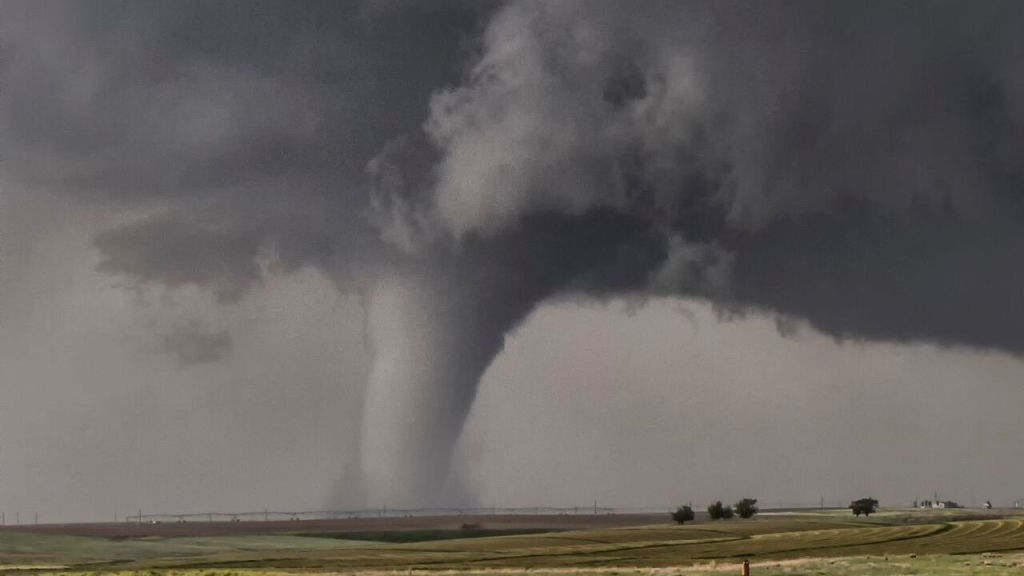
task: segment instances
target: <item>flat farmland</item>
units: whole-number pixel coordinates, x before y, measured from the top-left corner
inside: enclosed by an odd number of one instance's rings
[[[500,530],[581,530],[632,526],[666,522],[667,514],[509,514],[505,515],[466,515],[340,518],[293,521],[278,521],[208,522],[204,521],[145,523],[128,522],[26,525],[0,527],[0,533],[13,532],[110,538],[156,538],[306,533],[334,534],[339,533],[441,530],[458,530],[465,524],[479,524],[487,529]]]
[[[997,574],[1004,569],[1018,572],[1024,565],[1024,518],[1007,514],[938,514],[903,511],[862,518],[836,513],[802,513],[764,514],[751,520],[699,521],[681,527],[664,522],[666,516],[657,517],[658,522],[625,527],[625,518],[602,518],[603,526],[572,529],[573,517],[544,518],[542,522],[503,522],[499,517],[469,519],[484,528],[470,528],[473,537],[458,537],[467,518],[379,519],[381,523],[340,525],[310,521],[290,522],[278,532],[268,533],[274,523],[252,522],[263,527],[263,533],[100,536],[110,529],[94,527],[93,533],[62,534],[57,527],[33,527],[33,532],[0,531],[0,570],[10,572],[100,571],[109,572],[148,570],[186,574],[199,570],[219,574],[257,571],[275,573],[326,572],[405,573],[457,571],[461,573],[514,573],[526,571],[557,574],[700,573],[733,570],[746,558],[762,573],[868,574],[866,566],[890,574],[983,572]],[[393,543],[396,534],[404,531],[423,536],[424,541]],[[485,530],[533,530],[529,533],[492,535]],[[233,523],[238,532],[252,529],[244,523]],[[432,538],[436,531],[446,531],[442,539]]]

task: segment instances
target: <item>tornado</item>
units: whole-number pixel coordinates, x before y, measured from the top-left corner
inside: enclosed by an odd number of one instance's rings
[[[476,384],[502,337],[502,329],[473,322],[470,314],[459,314],[459,309],[472,305],[462,295],[447,293],[445,288],[458,288],[422,274],[396,273],[377,281],[366,296],[367,333],[372,363],[366,390],[362,440],[363,470],[367,495],[372,504],[400,507],[452,504],[461,501],[461,495],[444,491],[453,450],[475,394]]]
[[[502,349],[506,336],[541,303],[562,294],[613,294],[645,282],[650,268],[665,258],[665,243],[641,218],[600,209],[585,216],[539,215],[524,219],[520,226],[489,238],[470,238],[449,251],[430,256],[428,267],[420,261],[398,265],[377,276],[365,290],[366,332],[371,361],[364,406],[361,449],[365,490],[370,505],[413,507],[468,504],[472,497],[460,491],[458,478],[449,477],[454,450],[487,368]]]

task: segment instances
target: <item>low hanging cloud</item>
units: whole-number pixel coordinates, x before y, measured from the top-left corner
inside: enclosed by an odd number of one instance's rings
[[[171,214],[142,219],[102,233],[95,240],[95,245],[105,257],[98,266],[100,271],[159,283],[174,288],[190,284],[212,291],[219,302],[226,304],[237,302],[250,287],[261,280],[261,271],[256,262],[261,250],[264,239],[258,231],[224,227],[214,223],[204,224],[192,221],[182,221]]]
[[[161,350],[174,356],[179,366],[183,368],[201,364],[214,363],[225,357],[231,351],[231,338],[227,330],[209,330],[196,323],[188,323],[178,327],[172,331],[162,335],[160,341]]]

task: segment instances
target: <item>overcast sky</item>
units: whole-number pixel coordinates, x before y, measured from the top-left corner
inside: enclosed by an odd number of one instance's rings
[[[869,495],[894,504],[931,496],[1004,505],[1023,496],[1018,480],[1024,473],[1024,314],[1020,255],[1024,253],[1024,45],[1020,5],[671,2],[542,3],[29,1],[0,0],[0,508],[55,520],[111,519],[128,513],[455,504],[647,507],[758,496],[764,504],[835,503]]]

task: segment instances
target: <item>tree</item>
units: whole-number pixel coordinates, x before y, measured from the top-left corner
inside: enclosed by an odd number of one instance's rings
[[[743,498],[734,505],[734,508],[737,515],[745,519],[749,519],[760,511],[756,505],[758,499]]]
[[[870,514],[876,512],[878,504],[878,500],[871,498],[864,498],[851,502],[849,507],[855,515],[859,517],[862,513],[866,516],[870,516]]]
[[[731,507],[724,506],[721,501],[716,501],[708,506],[707,511],[712,520],[733,518],[733,511]]]
[[[687,505],[680,506],[676,511],[671,513],[672,519],[679,524],[685,524],[685,522],[694,520],[695,514],[691,506]]]

